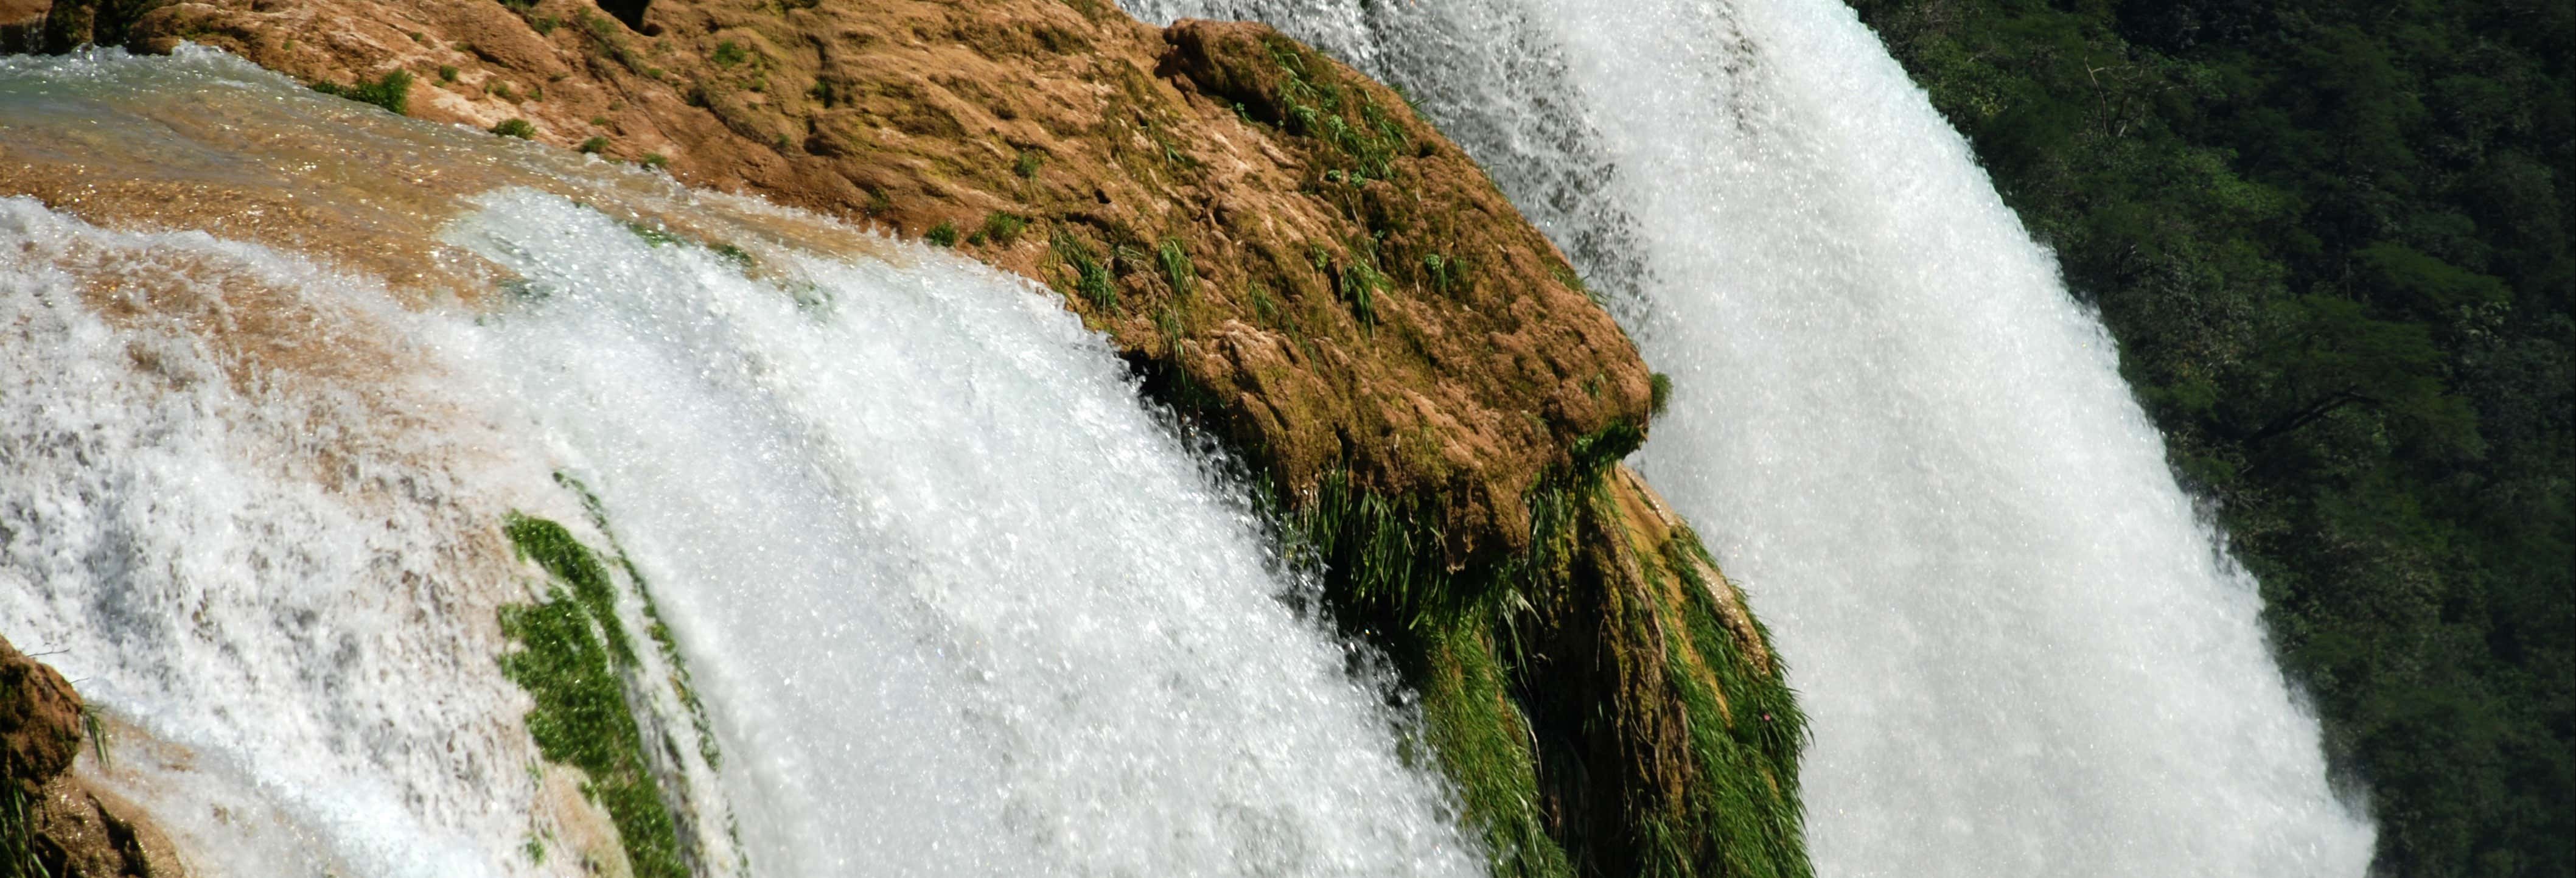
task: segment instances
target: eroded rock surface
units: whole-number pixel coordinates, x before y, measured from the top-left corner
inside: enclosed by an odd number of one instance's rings
[[[0,817],[0,874],[39,874],[63,878],[180,878],[189,874],[169,840],[129,801],[96,786],[70,771],[86,742],[83,706],[78,694],[59,673],[0,639],[0,777],[11,800]]]

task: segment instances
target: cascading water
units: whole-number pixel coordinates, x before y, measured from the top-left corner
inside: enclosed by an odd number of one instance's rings
[[[417,247],[424,277],[393,280],[295,253],[316,229],[244,223],[259,245],[192,232],[109,231],[23,198],[0,201],[0,633],[58,666],[131,734],[102,775],[146,800],[213,875],[576,875],[609,828],[578,817],[584,785],[530,744],[527,695],[494,659],[519,647],[496,615],[549,595],[539,568],[513,558],[501,526],[515,511],[562,523],[615,569],[609,624],[673,644],[667,661],[643,646],[623,693],[639,710],[661,801],[682,817],[678,848],[708,874],[822,875],[1473,875],[1481,867],[1442,786],[1400,756],[1400,723],[1338,645],[1280,600],[1302,584],[1278,570],[1248,507],[1142,406],[1107,346],[1026,282],[742,200],[683,191],[661,179],[323,98],[227,57],[187,50],[175,59],[0,60],[0,153],[70,150],[142,180],[291,196],[300,221],[355,235],[371,257]],[[507,281],[477,305],[438,285],[459,278]]]
[[[1639,461],[1746,586],[1780,638],[1816,733],[1804,771],[1811,851],[1824,875],[2357,875],[2367,867],[2373,831],[2328,790],[2315,721],[2299,710],[2262,642],[2254,583],[2229,560],[2164,465],[2159,439],[2118,378],[2114,346],[1994,193],[1967,149],[1850,11],[1832,0],[1595,4],[1536,0],[1442,3],[1140,2],[1139,14],[1265,19],[1407,89],[1420,108],[1493,169],[1498,181],[1609,295],[1652,365],[1675,376],[1676,397]]]

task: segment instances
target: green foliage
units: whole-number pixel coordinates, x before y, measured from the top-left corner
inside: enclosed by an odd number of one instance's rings
[[[610,143],[609,137],[601,136],[593,136],[582,141],[577,148],[580,153],[598,153],[605,149]]]
[[[719,66],[730,67],[740,64],[748,58],[749,54],[743,46],[731,40],[719,41],[711,55],[711,60]]]
[[[1660,417],[1668,407],[1672,392],[1672,381],[1669,375],[1659,372],[1651,373],[1649,380],[1650,392],[1649,417]]]
[[[1283,122],[1291,133],[1318,139],[1329,146],[1344,165],[1326,170],[1325,179],[1357,186],[1373,179],[1389,179],[1394,175],[1393,159],[1410,145],[1402,130],[1364,90],[1335,81],[1326,62],[1292,41],[1272,36],[1265,43],[1282,76],[1275,98],[1284,112]]]
[[[1641,565],[1651,582],[1666,569],[1681,579],[1682,606],[1657,606],[1658,611],[1682,619],[1687,638],[1666,639],[1666,673],[1680,691],[1700,778],[1682,805],[1691,825],[1709,827],[1720,843],[1695,847],[1682,838],[1656,848],[1668,866],[1648,874],[1803,877],[1811,874],[1803,845],[1803,815],[1798,768],[1808,723],[1778,667],[1762,668],[1744,654],[1738,634],[1725,628],[1716,594],[1742,597],[1732,584],[1707,578],[1718,568],[1694,535],[1685,530],[1661,548],[1661,564]],[[1748,613],[1747,621],[1761,644],[1772,641],[1766,627]],[[1649,594],[1664,594],[1660,581]]]
[[[408,92],[414,77],[408,72],[397,68],[372,81],[360,79],[350,85],[344,86],[329,82],[316,82],[311,86],[315,91],[377,106],[397,114],[406,114]]]
[[[1279,317],[1279,307],[1266,286],[1256,282],[1250,286],[1249,297],[1257,318],[1264,325],[1276,324]]]
[[[13,779],[0,785],[5,791],[6,803],[0,803],[0,874],[18,878],[22,876],[44,876],[49,874],[38,855],[38,846],[34,838],[34,803]]]
[[[1376,305],[1376,295],[1392,285],[1377,265],[1375,240],[1363,236],[1353,238],[1350,257],[1338,265],[1334,273],[1335,290],[1351,307],[1353,315],[1364,328],[1373,329],[1379,321]]]
[[[1797,771],[1807,723],[1774,659],[1755,660],[1742,644],[1748,635],[1768,654],[1769,634],[1750,616],[1734,631],[1715,596],[1741,600],[1686,529],[1657,546],[1638,543],[1605,490],[1609,464],[1641,438],[1632,427],[1615,426],[1579,440],[1573,466],[1552,471],[1522,498],[1531,518],[1528,548],[1498,561],[1451,568],[1428,502],[1360,489],[1348,473],[1328,472],[1287,521],[1284,542],[1324,570],[1328,603],[1339,623],[1378,642],[1421,696],[1423,740],[1460,793],[1466,821],[1486,842],[1494,875],[1555,878],[1592,874],[1807,876]],[[1664,756],[1688,762],[1676,801],[1659,784],[1592,786],[1581,746],[1536,753],[1533,743],[1632,735],[1638,716],[1677,710],[1688,741]],[[1644,691],[1601,685],[1602,662],[1651,662],[1662,685]],[[1636,837],[1583,837],[1583,850],[1566,849],[1557,820],[1594,820],[1607,813]],[[1565,812],[1568,784],[1621,798]],[[1611,568],[1644,572],[1643,589],[1618,586]]]
[[[610,652],[621,666],[634,664],[635,658],[622,626],[615,625],[615,591],[607,570],[588,549],[559,524],[550,520],[513,513],[505,520],[504,530],[519,557],[534,561],[557,581],[570,587],[573,595],[592,618],[603,620]]]
[[[659,80],[660,71],[652,67],[627,44],[623,27],[614,20],[585,8],[576,14],[576,22],[597,50],[607,55],[631,72]]]
[[[1542,801],[1536,773],[1537,755],[1530,748],[1531,733],[1508,688],[1508,672],[1484,637],[1461,629],[1426,638],[1426,670],[1419,683],[1426,737],[1447,776],[1457,785],[1470,825],[1479,829],[1491,856],[1490,873],[1497,878],[1573,878],[1575,869],[1562,846],[1550,836],[1536,803]]]
[[[996,211],[987,215],[980,229],[981,234],[997,244],[1008,245],[1014,242],[1027,225],[1027,218],[1012,213]]]
[[[1107,269],[1096,252],[1092,251],[1081,239],[1067,232],[1058,232],[1051,242],[1056,254],[1074,273],[1074,291],[1098,310],[1115,310],[1118,305],[1118,295]]]
[[[2060,3],[1851,0],[1975,148],[2006,200],[2058,255],[2071,288],[2096,304],[2120,346],[2122,370],[2167,437],[2169,457],[2196,488],[2218,499],[2233,550],[2261,579],[2268,623],[2287,670],[2313,694],[2334,768],[2361,778],[2380,827],[2378,870],[2403,876],[2576,875],[2576,670],[2576,609],[2569,590],[2576,549],[2576,318],[2570,318],[2576,117],[2564,47],[2576,44],[2576,15],[2567,4],[2341,3],[2307,0]]]
[[[534,705],[525,720],[531,736],[546,760],[579,768],[588,778],[583,793],[607,810],[637,876],[684,878],[690,873],[680,853],[676,824],[644,755],[642,737],[625,696],[618,670],[635,660],[614,610],[614,593],[606,570],[591,553],[559,525],[551,521],[513,514],[504,529],[519,554],[545,568],[555,582],[541,603],[504,605],[500,610],[501,631],[519,648],[500,657],[503,673],[530,695]]]
[[[537,131],[531,122],[521,118],[511,118],[498,123],[491,129],[492,133],[500,136],[527,139],[532,138]]]
[[[926,232],[924,236],[929,243],[942,247],[954,247],[961,234],[952,222],[943,221]]]
[[[441,65],[438,69],[438,77],[442,83],[453,83],[457,81],[460,69],[453,65]]]
[[[661,169],[667,167],[669,158],[659,153],[647,153],[640,160],[640,164],[650,169]]]
[[[1156,252],[1157,260],[1173,292],[1182,299],[1194,295],[1197,279],[1195,265],[1183,244],[1178,239],[1166,239],[1158,247]]]
[[[1451,274],[1455,266],[1455,261],[1439,253],[1428,253],[1423,255],[1422,260],[1425,272],[1430,276],[1433,290],[1444,294],[1448,292],[1453,281]]]
[[[1044,162],[1044,155],[1036,151],[1020,151],[1014,160],[1013,171],[1015,175],[1025,179],[1034,179]]]

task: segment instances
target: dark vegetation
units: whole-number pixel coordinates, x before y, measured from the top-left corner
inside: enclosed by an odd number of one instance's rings
[[[313,83],[312,87],[315,91],[375,105],[397,114],[405,114],[407,105],[408,92],[414,78],[410,73],[396,68],[373,80],[360,79],[346,86],[326,81]]]
[[[2237,556],[2261,578],[2270,628],[2287,670],[2315,696],[2332,764],[2363,785],[2380,828],[2379,870],[2400,876],[2576,875],[2576,609],[2571,609],[2571,335],[2571,142],[2571,6],[2563,2],[2032,0],[1851,0],[1976,149],[2005,199],[2059,256],[2070,287],[2102,310],[2132,387],[2166,433],[2172,461],[2191,486],[2217,500]]]

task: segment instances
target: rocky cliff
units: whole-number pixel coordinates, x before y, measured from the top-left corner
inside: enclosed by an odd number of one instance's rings
[[[185,40],[221,48],[324,89],[401,113],[663,168],[689,184],[749,192],[953,248],[1045,283],[1116,344],[1152,395],[1222,441],[1276,505],[1292,550],[1321,564],[1335,621],[1385,652],[1421,699],[1428,740],[1491,847],[1497,874],[1806,874],[1795,777],[1803,726],[1762,629],[1691,533],[1619,460],[1644,440],[1662,384],[1560,255],[1496,190],[1475,163],[1414,114],[1400,95],[1262,26],[1191,21],[1153,29],[1096,0],[691,2],[271,0],[65,0],[0,21],[12,45],[64,52],[92,42],[165,52]],[[114,182],[0,167],[0,183],[102,222],[151,222],[191,208],[139,199],[83,201]]]

